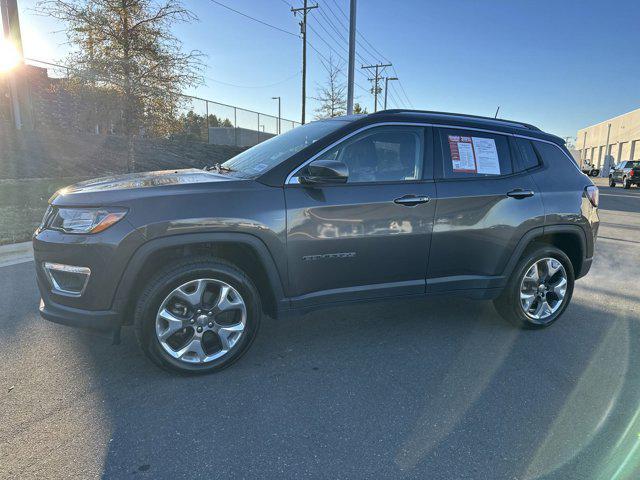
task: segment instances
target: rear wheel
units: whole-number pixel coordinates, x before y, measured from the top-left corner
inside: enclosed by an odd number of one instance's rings
[[[609,176],[609,187],[615,187],[616,185],[616,183],[612,176]]]
[[[260,325],[261,312],[259,295],[251,280],[240,270],[232,264],[208,258],[178,260],[160,271],[153,277],[139,298],[135,312],[135,330],[138,341],[145,354],[157,365],[170,370],[192,374],[209,373],[223,369],[239,359],[251,345]]]
[[[547,327],[556,321],[562,314],[566,308],[571,298],[574,285],[574,271],[570,260],[564,252],[551,245],[538,244],[527,250],[516,267],[504,291],[494,302],[496,308],[503,317],[521,328],[537,329]]]
[[[623,188],[625,189],[629,189],[631,185],[631,184],[628,178],[626,177],[624,177],[623,180]]]

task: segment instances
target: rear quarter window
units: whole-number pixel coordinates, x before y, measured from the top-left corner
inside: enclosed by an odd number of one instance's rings
[[[567,165],[573,168],[574,170],[578,168],[574,160],[566,155],[558,145],[537,141],[531,141],[534,147],[539,156],[545,164],[552,166],[557,165]]]
[[[516,143],[520,151],[521,157],[520,162],[520,166],[519,170],[527,170],[538,167],[540,164],[540,158],[538,154],[535,150],[530,140],[521,138],[516,138]]]
[[[479,131],[450,129],[440,129],[440,137],[442,150],[443,168],[443,174],[445,178],[479,178],[501,176],[513,173],[512,161],[508,139],[506,136]]]

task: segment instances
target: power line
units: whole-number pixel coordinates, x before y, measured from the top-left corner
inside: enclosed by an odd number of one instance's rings
[[[317,36],[322,42],[326,44],[330,51],[336,55],[340,59],[347,64],[348,62],[342,54],[336,51],[328,41],[310,24],[308,26]],[[335,39],[326,29],[321,23],[318,23],[320,27],[322,27],[332,40],[338,44]],[[362,71],[358,70],[363,77],[368,78]]]
[[[309,42],[307,42],[310,48],[312,48],[318,55],[321,59],[320,63],[324,67],[328,74],[329,72],[330,74],[330,69],[325,65],[330,63],[330,62],[320,51]],[[360,88],[362,90],[367,93],[370,93],[369,90],[363,87],[359,84],[356,82],[354,82],[356,86]],[[342,70],[338,70],[342,75],[346,77],[346,75]]]
[[[319,11],[323,17],[323,18],[332,29],[345,44],[348,45],[348,40],[341,31],[337,28],[333,22],[324,12],[322,8]],[[363,63],[367,64],[372,63],[370,59],[364,57],[356,51],[356,57]],[[331,10],[330,12],[336,19],[338,24],[346,31],[348,36],[348,29],[336,16]],[[323,5],[329,9],[329,5],[325,2]]]
[[[389,63],[393,63],[389,59],[378,50],[364,35],[358,28],[356,30],[357,35],[361,38],[363,42],[375,52],[375,54],[370,51],[367,47],[361,43],[360,44],[363,50],[368,51],[366,52],[373,57],[379,56],[383,60]],[[398,81],[402,92],[408,104],[413,108],[413,105],[406,92],[402,83],[402,81]],[[348,21],[348,18],[344,11],[342,10],[335,0],[331,0],[332,2],[343,17]],[[399,76],[395,68],[396,67],[392,67],[394,75],[399,78]],[[330,7],[329,10],[333,12]]]
[[[398,99],[399,95],[398,96],[396,88],[392,83],[390,86],[389,92],[388,92],[390,97],[396,108],[402,108],[404,105],[404,101],[400,102]]]
[[[294,74],[280,81],[269,84],[263,85],[253,86],[243,85],[239,85],[218,80],[214,79],[210,77],[205,77],[205,79],[216,83],[233,87],[240,88],[254,89],[266,88],[278,85],[286,82],[296,77],[302,73],[299,71]]]
[[[398,83],[403,94],[407,101],[408,105],[412,108],[414,108],[413,104],[406,93],[406,92],[402,83],[402,81],[398,81]],[[395,67],[392,67],[393,71],[395,76],[398,76],[397,72],[395,69]]]
[[[319,27],[323,30],[329,39],[335,43],[336,49],[331,45],[320,32],[319,32],[310,24],[307,25],[327,47],[334,54],[341,60],[346,63],[348,62],[343,55],[336,50],[339,45],[345,52],[349,52],[340,41],[336,39],[333,33],[326,28],[317,15],[315,18]],[[322,8],[317,9],[331,28],[342,40],[346,42],[344,37],[326,15],[322,12]],[[317,48],[312,47],[317,54],[327,63],[331,63],[318,50]],[[357,87],[368,94],[371,94],[370,90],[355,82],[354,82]],[[370,63],[367,59],[357,53],[357,57],[364,63]],[[357,71],[363,78],[368,79],[367,75],[358,69]],[[327,72],[330,71],[322,61],[320,62]],[[280,0],[284,3],[291,6],[291,3],[286,0]],[[341,69],[340,72],[343,76],[348,77]]]
[[[297,37],[299,37],[299,35],[271,24],[263,21],[244,13],[239,11],[220,2],[216,0],[210,0],[211,2],[229,10],[235,13],[250,19],[261,24],[284,33]]]
[[[300,35],[281,28],[242,12],[220,2],[216,0],[210,0],[211,2],[220,6],[228,10],[258,23],[286,34],[300,38]],[[315,30],[311,25],[308,25],[311,29],[328,47],[335,54],[344,61],[346,61],[343,56],[336,52],[320,33]],[[220,83],[240,88],[265,88],[268,86],[262,87],[244,86],[236,85],[208,78],[209,80]],[[327,59],[317,48],[307,41],[308,46],[314,50],[324,62],[329,63]],[[318,21],[318,25],[322,27],[330,38],[335,42],[335,39],[325,27]],[[354,82],[356,86],[366,93],[370,91],[356,82]],[[293,4],[286,0],[280,0],[286,5],[295,10]],[[321,61],[322,66],[328,71],[328,69],[325,64]],[[290,77],[278,83],[282,83],[293,77]],[[366,78],[366,77],[359,69],[358,71]],[[346,75],[340,70],[341,74],[346,77]]]

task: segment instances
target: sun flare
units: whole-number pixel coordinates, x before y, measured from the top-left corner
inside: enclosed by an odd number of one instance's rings
[[[21,62],[21,58],[19,53],[17,49],[13,43],[4,39],[0,39],[0,74],[7,72],[13,69]]]

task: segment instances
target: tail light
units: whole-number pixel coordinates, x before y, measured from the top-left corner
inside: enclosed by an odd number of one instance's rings
[[[598,187],[594,185],[590,185],[585,188],[585,191],[586,195],[590,202],[594,207],[598,207],[599,199],[599,191]]]
[[[631,171],[630,169],[629,175],[631,176],[635,176],[639,174],[640,174],[640,171],[638,170],[632,169]]]

